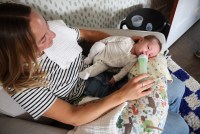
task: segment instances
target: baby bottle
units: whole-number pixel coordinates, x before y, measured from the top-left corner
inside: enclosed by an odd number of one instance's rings
[[[142,55],[139,55],[138,59],[139,65],[139,74],[147,73],[147,66],[148,60],[148,56],[144,54],[140,54]]]

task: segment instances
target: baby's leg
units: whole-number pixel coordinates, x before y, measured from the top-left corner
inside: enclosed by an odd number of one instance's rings
[[[93,77],[103,72],[109,68],[108,66],[100,61],[98,61],[91,66],[87,68],[81,72],[79,73],[79,77],[85,80],[86,80],[90,77]]]
[[[90,64],[92,63],[94,56],[98,54],[100,52],[105,48],[105,44],[101,42],[96,42],[91,48],[89,53],[87,57],[84,59],[84,63],[89,65]]]

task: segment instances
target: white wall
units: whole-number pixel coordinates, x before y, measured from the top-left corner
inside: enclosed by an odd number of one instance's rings
[[[101,28],[118,28],[120,22],[131,12],[136,9],[144,7],[151,7],[156,9],[157,8],[161,7],[167,3],[165,1],[157,0],[13,0],[13,1],[18,2],[29,5],[30,6],[42,13],[45,18],[49,20],[56,19],[60,19],[64,20],[67,24],[71,26]],[[12,1],[11,0],[0,0],[4,2],[8,1]]]
[[[166,2],[158,0],[14,0],[31,6],[40,12],[48,19],[63,19],[66,23],[71,26],[101,28],[118,28],[120,21],[124,19],[130,12],[138,8],[147,7],[157,8],[162,6]],[[168,36],[167,43],[164,49],[166,49],[169,47],[183,34],[200,18],[200,0],[179,0],[172,24],[171,23],[171,28]],[[10,1],[8,0],[0,0],[3,1]]]
[[[117,27],[121,20],[123,20],[129,13],[138,8],[147,7],[147,5],[150,5],[151,1],[147,0],[16,0],[24,4],[26,4],[41,12],[46,19],[50,20],[57,19],[61,19],[65,21],[67,25],[78,27],[84,27],[103,28],[117,28]]]
[[[200,0],[179,0],[177,6],[174,16],[171,26],[167,41],[166,46],[164,47],[168,48],[169,47],[180,37],[198,20],[199,20],[200,16]],[[200,33],[196,33],[199,34],[200,34]]]

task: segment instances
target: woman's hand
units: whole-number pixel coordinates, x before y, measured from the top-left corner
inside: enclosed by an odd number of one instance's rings
[[[155,81],[153,79],[149,79],[148,76],[150,75],[146,74],[141,74],[143,75],[140,75],[128,81],[128,83],[123,86],[120,90],[118,90],[123,96],[121,97],[124,97],[125,101],[131,100],[135,100],[148,95],[152,93],[153,90],[151,88],[154,84]],[[147,90],[148,89],[150,90]]]

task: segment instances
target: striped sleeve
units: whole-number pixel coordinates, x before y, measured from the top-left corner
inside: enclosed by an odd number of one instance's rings
[[[54,103],[57,98],[55,95],[46,88],[35,88],[31,89],[28,89],[22,92],[20,92],[12,96],[11,97],[24,109],[35,119],[37,119],[46,111],[47,111],[50,106]]]

